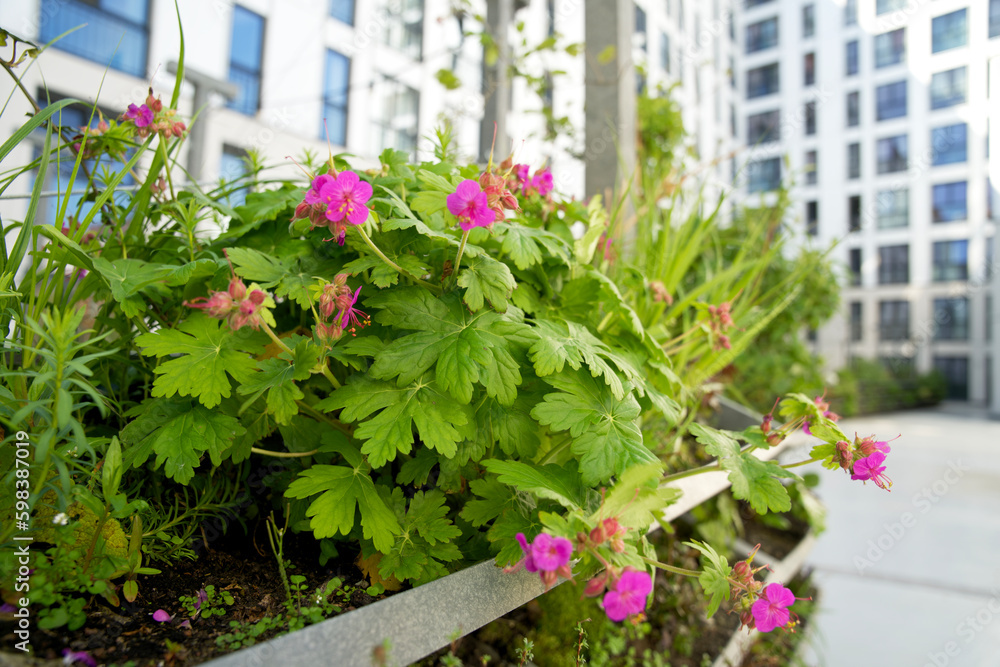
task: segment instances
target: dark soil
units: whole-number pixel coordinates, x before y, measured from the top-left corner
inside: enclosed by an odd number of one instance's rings
[[[198,664],[229,652],[216,646],[216,636],[232,632],[230,622],[234,620],[249,625],[266,616],[275,616],[285,612],[286,593],[273,555],[268,551],[262,554],[253,549],[251,540],[237,530],[235,535],[213,544],[213,550],[203,550],[196,561],[183,560],[172,566],[161,566],[163,574],[139,577],[139,596],[133,604],[123,600],[120,607],[112,607],[99,597],[91,599],[87,608],[88,620],[84,627],[72,632],[64,628],[48,631],[32,627],[31,646],[37,658],[62,660],[62,650],[87,651],[99,664],[122,665],[130,662],[137,667],[160,665],[179,667]],[[351,586],[352,594],[347,611],[374,601],[364,590],[359,570],[349,561],[336,563],[330,560],[327,568],[319,568],[314,539],[308,534],[300,542],[295,535],[286,535],[284,553],[295,564],[288,574],[304,575],[309,592],[336,576]],[[213,585],[217,592],[228,591],[235,599],[224,615],[190,620],[190,628],[180,627],[186,613],[178,601],[179,596],[192,596],[206,585]],[[13,625],[9,616],[0,619],[0,644],[7,650],[14,645]],[[159,623],[152,619],[153,612],[161,608],[176,617],[171,622]],[[1,666],[12,656],[0,653]],[[259,639],[275,637],[276,631]]]

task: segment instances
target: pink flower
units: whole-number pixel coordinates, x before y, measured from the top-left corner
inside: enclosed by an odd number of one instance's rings
[[[342,311],[340,325],[340,329],[348,331],[355,335],[356,328],[362,328],[370,323],[370,318],[363,312],[354,308],[361,290],[360,285],[351,298],[349,304],[346,304]]]
[[[547,168],[536,172],[532,178],[531,182],[531,186],[543,197],[547,196],[554,188],[553,175]]]
[[[795,601],[795,596],[790,590],[777,583],[772,583],[766,587],[762,596],[754,602],[751,608],[756,628],[762,632],[769,632],[778,627],[784,627],[789,623],[790,615],[788,609]]]
[[[312,181],[311,186],[304,198],[304,202],[311,205],[318,203],[322,203],[324,207],[328,206],[332,198],[332,194],[329,189],[337,181],[334,177],[327,174],[323,174],[318,176]],[[328,195],[327,197],[323,197],[324,187]]]
[[[886,441],[876,441],[874,436],[870,436],[863,438],[858,438],[856,435],[855,446],[857,450],[863,457],[867,457],[876,452],[880,452],[884,454],[890,453],[891,449]]]
[[[888,490],[892,483],[890,479],[884,474],[886,468],[882,464],[885,460],[885,454],[880,451],[876,451],[870,455],[854,462],[851,479],[854,480],[866,481],[871,480],[879,487]]]
[[[459,219],[459,225],[463,231],[468,231],[475,227],[489,227],[495,220],[497,213],[489,208],[487,194],[480,189],[479,184],[474,180],[466,179],[457,187],[456,191],[448,196],[446,201],[449,211]]]
[[[652,579],[646,571],[635,571],[627,568],[615,583],[612,590],[606,594],[603,601],[604,607],[609,619],[616,622],[620,622],[629,616],[642,613],[646,606],[646,600],[652,589]]]
[[[524,557],[511,571],[516,571],[523,563],[523,567],[529,572],[537,572],[539,568],[534,563],[532,550],[524,534],[522,533],[517,533],[516,539],[522,550]]]
[[[572,543],[568,539],[561,537],[554,537],[542,532],[535,539],[531,546],[531,553],[534,564],[540,571],[553,572],[568,564],[572,551]]]
[[[124,115],[124,119],[132,120],[136,127],[142,128],[150,125],[153,121],[154,115],[152,110],[145,104],[137,107],[135,104],[130,104]]]
[[[361,180],[354,171],[343,171],[331,182],[326,180],[319,193],[320,198],[327,203],[326,217],[331,221],[336,222],[346,219],[351,225],[362,225],[369,218],[369,210],[366,204],[373,194],[372,186],[368,183]]]
[[[62,650],[63,660],[63,665],[73,665],[79,663],[81,663],[90,667],[96,667],[97,664],[94,658],[85,651],[73,651],[67,648]]]
[[[208,298],[204,297],[198,297],[192,300],[183,302],[186,307],[203,309],[210,317],[218,319],[223,319],[229,316],[238,306],[228,292],[223,292],[219,291],[211,294]]]
[[[172,620],[173,616],[164,610],[158,608],[152,615],[153,620],[161,623],[168,622]]]

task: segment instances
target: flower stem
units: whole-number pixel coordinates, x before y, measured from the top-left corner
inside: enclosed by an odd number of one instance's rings
[[[667,475],[661,478],[661,483],[665,483],[708,472],[721,470],[718,461],[712,461],[714,462],[699,467]]]
[[[418,284],[427,288],[436,293],[440,293],[441,289],[437,286],[422,280],[411,274],[387,257],[373,242],[368,235],[363,226],[356,227],[363,239],[373,252],[384,262],[400,274],[408,278]]]
[[[467,242],[471,229],[469,230],[464,230],[460,245],[456,257],[455,263],[453,269],[453,273],[457,281],[460,264]]]
[[[340,389],[342,385],[332,373],[332,372],[325,362],[321,362],[321,372],[336,389]]]
[[[264,330],[276,345],[284,351],[291,355],[295,356],[293,352],[280,338],[279,339],[267,323],[261,320],[261,325]]]
[[[693,570],[672,566],[646,557],[640,556],[641,559],[647,563],[663,570],[669,572],[683,576],[698,578],[702,573],[697,570]]]
[[[806,460],[805,460],[794,463],[781,465],[780,467],[784,469],[788,469],[797,467],[820,461],[823,459],[815,458],[811,458]]]
[[[280,458],[291,458],[311,456],[317,453],[320,449],[316,449],[306,452],[278,452],[252,447],[251,448],[251,452],[263,455]]]

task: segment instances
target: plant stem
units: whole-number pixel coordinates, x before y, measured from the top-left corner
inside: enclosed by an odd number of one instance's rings
[[[315,449],[307,452],[276,452],[255,447],[251,447],[251,452],[263,455],[279,458],[291,458],[311,456],[318,453],[319,449]]]
[[[324,361],[321,365],[321,372],[336,389],[340,389],[342,385],[332,373],[332,372]]]
[[[351,429],[346,425],[329,417],[301,400],[296,400],[296,405],[303,411],[309,414],[319,421],[323,422],[350,436],[352,433]]]
[[[408,278],[418,284],[427,288],[436,293],[440,293],[441,289],[437,286],[422,280],[411,274],[387,257],[373,242],[368,235],[363,226],[359,225],[356,228],[365,242],[374,253],[384,262],[400,274]]]
[[[23,85],[20,79],[6,61],[0,59],[0,63],[12,78],[18,87],[32,106],[34,114],[38,114],[41,110],[41,109],[33,97]]]
[[[597,328],[597,333],[602,333],[610,323],[615,313],[613,311],[609,311],[605,316],[599,324]]]
[[[295,355],[292,350],[279,338],[276,335],[267,323],[261,320],[261,325],[264,330],[276,345],[277,345],[284,351],[293,356]]]
[[[162,155],[164,163],[164,170],[166,173],[166,177],[169,187],[171,195],[171,199],[175,201],[176,199],[169,163],[169,158],[166,150],[165,141],[161,135],[160,139],[158,142],[158,147]]]
[[[678,575],[698,578],[701,574],[701,572],[697,570],[693,570],[672,566],[646,557],[640,556],[641,559],[647,563],[653,566]]]
[[[457,277],[459,272],[460,265],[471,229],[469,230],[464,230],[458,251],[457,252],[455,263],[453,269],[453,274],[457,281]]]
[[[781,465],[780,467],[784,469],[788,469],[798,467],[823,460],[818,458],[811,458],[806,460],[805,460],[794,463]]]
[[[667,475],[661,478],[661,483],[665,483],[708,472],[722,470],[717,460],[713,462],[699,467],[680,472]]]

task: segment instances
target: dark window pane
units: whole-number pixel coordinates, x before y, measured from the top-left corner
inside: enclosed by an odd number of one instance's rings
[[[748,25],[746,29],[746,53],[751,53],[773,47],[778,44],[778,18],[774,17]]]
[[[62,37],[54,44],[56,48],[140,78],[145,78],[148,47],[148,0],[124,0],[116,3],[109,0],[85,2],[78,0],[42,0],[40,11],[40,41],[49,42],[67,31],[83,26]]]
[[[849,318],[850,341],[861,341],[863,338],[863,303],[856,301],[850,303]]]
[[[859,91],[852,91],[846,95],[846,123],[847,127],[851,127],[858,126],[860,122],[860,110]]]
[[[877,173],[881,174],[902,171],[908,169],[908,143],[906,134],[879,139],[877,143]]]
[[[748,192],[750,193],[771,191],[775,190],[780,186],[781,180],[781,159],[777,157],[752,162],[747,165],[748,177]]]
[[[354,0],[330,0],[329,7],[329,15],[337,19],[346,24],[353,25],[354,21]]]
[[[855,179],[860,178],[861,168],[860,145],[859,143],[853,143],[848,145],[848,179]]]
[[[967,162],[967,128],[965,122],[947,126],[932,129],[931,136],[931,145],[933,153],[933,165],[941,165]]]
[[[878,229],[900,228],[908,226],[909,198],[909,189],[904,188],[892,190],[880,190],[877,195],[878,223]]]
[[[963,281],[968,279],[967,240],[962,240],[934,242],[932,247],[933,263],[933,280],[938,282],[949,281]]]
[[[879,338],[884,341],[905,340],[909,339],[909,302],[904,300],[879,301]]]
[[[750,146],[772,142],[780,140],[780,111],[774,110],[749,116],[747,120],[747,142]]]
[[[876,15],[880,15],[892,11],[904,10],[908,4],[908,0],[876,0]]]
[[[930,86],[931,108],[936,109],[944,108],[966,102],[967,96],[967,67],[963,66],[954,69],[936,73],[932,77]]]
[[[815,83],[815,53],[808,53],[804,55],[803,62],[803,67],[804,85],[809,86]]]
[[[879,248],[879,284],[908,284],[909,277],[908,245],[883,246]]]
[[[746,94],[748,99],[776,93],[779,91],[779,65],[775,63],[770,65],[748,70],[747,73],[747,90]]]
[[[967,185],[965,181],[940,184],[932,186],[932,209],[934,222],[947,222],[963,220],[967,219]]]
[[[900,63],[905,59],[905,28],[900,28],[893,31],[875,36],[874,40],[875,56],[875,67],[880,68]]]
[[[848,77],[857,74],[859,70],[859,45],[858,40],[853,40],[846,43],[845,48],[845,56],[846,60],[845,65],[845,73]]]
[[[237,97],[228,103],[228,107],[248,115],[255,115],[260,106],[261,70],[264,29],[264,21],[263,17],[240,6],[233,6],[233,24],[231,36],[231,44],[229,80],[239,86],[240,91]]]
[[[862,282],[862,250],[859,248],[851,248],[849,251],[849,272],[850,270],[849,281],[851,286],[860,286]]]
[[[348,57],[331,50],[327,50],[324,86],[324,97],[323,116],[326,121],[326,128],[320,128],[320,136],[325,137],[328,130],[331,143],[341,146],[346,146],[346,136],[348,93],[350,73],[350,61]]]
[[[907,112],[907,83],[906,80],[876,87],[876,119],[879,121],[906,116]]]
[[[964,8],[944,15],[936,17],[932,20],[932,53],[936,53],[950,49],[965,46],[968,38],[967,9]]]
[[[860,195],[854,195],[849,197],[848,202],[848,227],[850,232],[860,231],[861,227],[862,210],[861,197]]]
[[[933,367],[944,375],[947,385],[946,397],[950,399],[963,400],[968,400],[968,358],[964,356],[934,356],[933,361]]]
[[[806,233],[811,236],[816,236],[818,233],[818,201],[810,201],[806,203]]]

